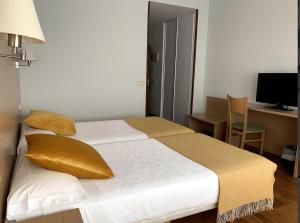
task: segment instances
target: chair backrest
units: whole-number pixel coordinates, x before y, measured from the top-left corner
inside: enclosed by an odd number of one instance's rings
[[[231,129],[232,121],[232,114],[234,113],[243,116],[243,131],[246,131],[247,127],[248,111],[248,97],[240,98],[234,98],[228,95],[227,96],[228,111],[227,118],[227,124]]]
[[[228,95],[227,94],[228,110],[228,111],[232,113],[236,113],[242,115],[243,115],[247,114],[248,110],[248,97],[238,98],[234,98]]]

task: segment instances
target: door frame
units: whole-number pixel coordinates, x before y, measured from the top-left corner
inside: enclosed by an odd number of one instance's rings
[[[148,113],[149,93],[149,71],[150,67],[149,60],[152,59],[148,57],[150,57],[149,40],[149,35],[150,17],[150,13],[151,1],[148,1],[148,7],[147,24],[147,37],[146,54],[146,79],[145,83],[146,87],[145,97],[145,116],[146,116],[150,115]]]
[[[145,116],[149,116],[148,111],[148,110],[149,104],[148,106],[149,100],[149,86],[148,82],[149,78],[149,68],[150,70],[149,63],[149,46],[148,48],[149,42],[149,36],[150,22],[151,2],[153,1],[148,1],[148,6],[147,25],[147,43],[146,50],[147,48],[146,59],[146,85],[145,104]],[[197,45],[198,25],[198,17],[199,9],[196,9],[195,16],[196,16],[195,21],[195,27],[194,32],[195,30],[194,37],[193,58],[192,73],[192,77],[190,105],[190,116],[193,112],[193,106],[194,94],[195,70],[197,49]]]
[[[193,61],[192,76],[191,97],[190,110],[190,114],[188,115],[192,115],[193,113],[193,109],[194,93],[194,89],[195,73],[196,57],[197,42],[198,26],[198,14],[199,10],[197,9],[196,8],[196,12],[195,17],[196,15],[195,21],[194,38]]]

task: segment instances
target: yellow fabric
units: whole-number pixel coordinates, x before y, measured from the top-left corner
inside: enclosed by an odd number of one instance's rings
[[[113,173],[109,166],[105,162],[97,151],[90,146],[80,141],[65,137],[45,134],[34,134],[30,135],[27,135],[26,138],[28,146],[28,150],[25,155],[34,163],[42,167],[52,170],[60,172],[67,173],[80,178],[91,179],[104,179],[108,178],[113,177]]]
[[[274,163],[263,157],[255,154],[230,145],[202,134],[185,134],[183,135],[171,136],[156,138],[161,142],[179,153],[196,162],[207,167],[213,171],[218,175],[220,191],[218,205],[218,213],[222,214],[248,204],[266,199],[273,199],[273,185],[275,180],[274,175],[277,167]]]
[[[175,123],[159,117],[147,117],[145,118],[128,118],[124,120],[129,124],[129,125],[138,130],[144,133],[150,137],[153,138],[153,137],[157,137],[182,134],[190,133],[194,133],[194,131],[181,125]]]
[[[74,121],[70,118],[60,114],[52,112],[40,110],[32,110],[30,114],[24,121],[28,126],[39,129],[48,130],[53,132],[58,135],[65,136],[70,136],[75,134],[76,132]]]

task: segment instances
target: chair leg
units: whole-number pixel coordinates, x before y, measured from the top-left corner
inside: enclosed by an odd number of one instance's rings
[[[225,142],[229,143],[228,142],[229,138],[228,140],[228,135],[229,129],[227,125],[226,128]]]
[[[232,137],[231,130],[230,126],[228,126],[227,133],[227,140],[228,144],[231,144],[231,139]]]
[[[262,132],[261,135],[261,140],[260,151],[260,155],[263,155],[263,152],[264,148],[263,150],[264,144],[265,132]]]
[[[246,137],[246,133],[243,133],[241,137],[240,148],[244,149],[244,146]]]

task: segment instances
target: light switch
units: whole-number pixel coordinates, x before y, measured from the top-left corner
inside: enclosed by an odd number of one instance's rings
[[[145,86],[145,81],[137,81],[136,84],[138,86]]]

